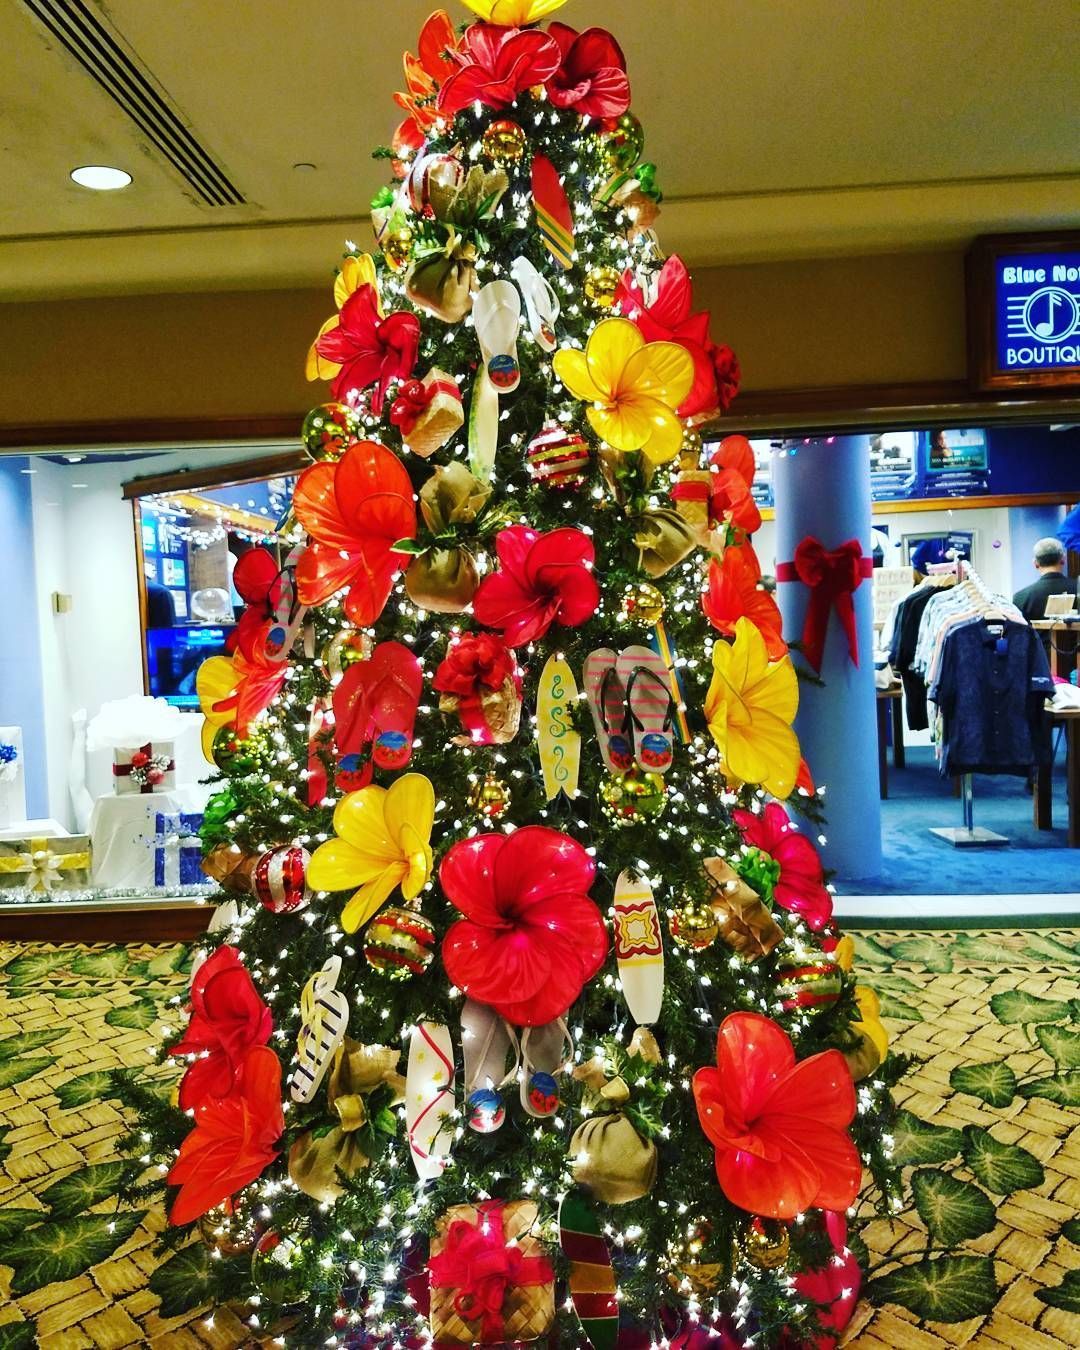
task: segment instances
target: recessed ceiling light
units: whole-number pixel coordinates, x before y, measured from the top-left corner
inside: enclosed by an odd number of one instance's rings
[[[98,165],[79,166],[71,171],[70,176],[79,186],[98,191],[111,191],[124,188],[132,182],[132,176],[124,170],[114,167]]]

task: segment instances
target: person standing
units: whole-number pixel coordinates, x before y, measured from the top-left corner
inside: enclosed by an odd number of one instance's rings
[[[1046,537],[1037,541],[1034,547],[1034,566],[1039,575],[1037,580],[1014,595],[1013,602],[1029,622],[1045,618],[1048,597],[1053,595],[1065,594],[1076,596],[1078,583],[1076,578],[1067,577],[1064,573],[1066,562],[1066,550],[1057,538]]]

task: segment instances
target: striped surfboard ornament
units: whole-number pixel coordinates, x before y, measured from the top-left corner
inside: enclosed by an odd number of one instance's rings
[[[345,996],[335,989],[341,970],[341,958],[333,955],[307,982],[301,994],[301,1025],[297,1040],[297,1064],[290,1078],[290,1096],[295,1103],[307,1103],[312,1100],[320,1085],[335,1053],[341,1044],[348,1026],[349,1006]]]
[[[573,266],[574,236],[572,213],[559,175],[553,163],[544,155],[536,154],[532,164],[532,188],[537,221],[544,244],[558,265],[566,271]]]
[[[584,1334],[593,1350],[617,1350],[619,1319],[615,1279],[609,1251],[598,1221],[588,1199],[580,1189],[574,1187],[562,1198],[559,1211],[560,1245],[569,1263],[569,1289],[572,1302]]]

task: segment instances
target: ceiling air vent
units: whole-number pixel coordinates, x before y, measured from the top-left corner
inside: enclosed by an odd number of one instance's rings
[[[116,42],[98,18],[81,0],[22,0],[25,6],[117,103],[164,158],[175,168],[202,202],[212,207],[240,205],[246,200],[215,161]]]

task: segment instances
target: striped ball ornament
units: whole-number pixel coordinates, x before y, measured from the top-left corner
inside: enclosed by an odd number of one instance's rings
[[[564,489],[580,485],[584,480],[590,461],[589,445],[585,438],[554,423],[548,423],[529,443],[526,454],[527,467],[531,477],[536,481],[550,487]]]
[[[789,1012],[798,1009],[808,1012],[814,1012],[835,1003],[840,997],[843,987],[843,975],[839,966],[823,953],[805,959],[789,956],[781,957],[777,964],[775,978],[782,1008]]]
[[[364,957],[373,969],[393,980],[406,980],[424,972],[434,958],[435,932],[433,925],[417,910],[391,905],[379,913],[368,926],[365,932]]]
[[[252,874],[252,890],[258,900],[273,913],[279,914],[296,912],[306,906],[311,896],[306,883],[306,871],[311,857],[306,849],[293,845],[272,849],[260,855]]]

